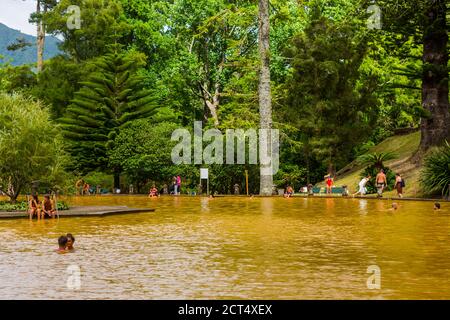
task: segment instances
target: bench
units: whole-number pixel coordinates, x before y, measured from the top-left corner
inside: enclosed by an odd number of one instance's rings
[[[331,194],[337,195],[337,194],[341,195],[344,193],[345,189],[344,187],[332,187],[331,192]],[[315,194],[326,194],[326,188],[317,187],[313,187],[312,189],[312,193]]]
[[[319,187],[313,187],[312,190],[313,194],[319,194],[321,193],[321,189],[323,188]]]
[[[343,194],[344,190],[344,188],[342,187],[332,187],[332,192],[330,193],[335,194]]]

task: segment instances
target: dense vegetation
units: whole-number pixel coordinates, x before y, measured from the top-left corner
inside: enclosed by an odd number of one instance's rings
[[[61,55],[45,61],[41,70],[36,73],[33,65],[16,67],[0,65],[0,88],[3,100],[13,104],[48,111],[49,128],[62,128],[62,155],[68,158],[64,163],[68,187],[81,175],[92,184],[105,179],[105,174],[116,177],[109,185],[126,191],[129,183],[142,193],[155,182],[159,187],[170,182],[173,175],[182,174],[184,191],[197,188],[199,181],[198,165],[175,166],[170,162],[171,132],[177,128],[185,128],[192,132],[194,121],[202,121],[204,130],[214,128],[224,133],[226,129],[271,127],[281,130],[280,171],[272,178],[276,187],[294,185],[296,190],[305,184],[321,182],[326,172],[334,173],[366,152],[371,147],[400,130],[420,129],[422,140],[418,151],[410,160],[419,165],[430,147],[443,145],[449,137],[447,0],[375,1],[382,13],[379,20],[373,12],[373,0],[270,0],[270,38],[260,30],[264,16],[264,1],[227,0],[41,0],[42,9],[33,18],[45,27],[46,32],[62,38]],[[236,183],[243,191],[246,169],[250,177],[249,186],[251,194],[260,192],[258,165],[216,165],[211,165],[210,190],[225,193],[233,192]],[[77,4],[81,10],[81,28],[73,30],[67,26],[67,7]],[[44,143],[50,135],[30,137],[29,143]],[[261,42],[270,39],[270,53]],[[368,165],[367,172],[377,170],[378,166]],[[2,182],[7,184],[10,178],[4,175]],[[270,66],[270,75],[262,71]]]

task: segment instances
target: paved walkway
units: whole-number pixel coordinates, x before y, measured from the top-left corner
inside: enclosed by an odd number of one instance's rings
[[[156,209],[144,208],[130,208],[126,206],[79,206],[77,207],[72,207],[68,210],[59,211],[59,217],[93,217],[114,215],[123,214],[129,214],[147,212],[152,212]],[[24,218],[28,218],[28,214],[23,211],[10,212],[0,211],[0,219]]]

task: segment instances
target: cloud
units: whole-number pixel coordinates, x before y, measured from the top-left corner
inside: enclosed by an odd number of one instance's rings
[[[31,13],[33,13],[36,9],[36,0],[1,0],[0,11],[0,22],[6,25],[11,28],[19,30],[24,33],[32,35],[36,35],[36,26],[28,22]]]

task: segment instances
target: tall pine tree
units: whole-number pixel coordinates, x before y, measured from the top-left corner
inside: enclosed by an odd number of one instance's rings
[[[119,188],[120,167],[110,165],[106,152],[114,147],[114,140],[121,130],[129,125],[132,120],[143,118],[150,118],[157,113],[157,107],[152,90],[145,88],[145,78],[139,75],[140,61],[139,56],[121,53],[116,47],[113,52],[100,57],[93,63],[95,71],[88,77],[87,81],[81,82],[82,87],[74,96],[65,116],[60,119],[65,137],[72,141],[70,151],[74,158],[74,169],[83,174],[97,169],[114,173],[114,187]]]

